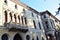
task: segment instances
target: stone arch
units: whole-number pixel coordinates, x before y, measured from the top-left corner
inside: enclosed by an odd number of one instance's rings
[[[8,40],[8,35],[6,33],[2,35],[1,40]]]
[[[13,40],[22,40],[22,36],[21,38],[20,34],[17,33],[14,37]]]

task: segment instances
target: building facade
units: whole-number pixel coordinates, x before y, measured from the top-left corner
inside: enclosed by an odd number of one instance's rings
[[[40,12],[41,16],[42,22],[45,32],[47,40],[59,40],[60,37],[58,37],[58,32],[57,32],[60,28],[60,20],[58,19],[54,16],[48,11],[47,10],[43,12]]]
[[[41,17],[40,16],[42,15],[39,15],[39,12],[28,6],[18,0],[0,0],[0,40],[46,40],[45,33],[42,23]]]

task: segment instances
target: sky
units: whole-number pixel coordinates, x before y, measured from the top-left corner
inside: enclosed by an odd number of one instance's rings
[[[56,10],[57,11],[59,6],[60,0],[19,0],[22,2],[31,7],[39,12],[41,12],[46,10],[50,11],[54,16],[56,14]],[[59,20],[60,17],[60,14],[56,16]]]

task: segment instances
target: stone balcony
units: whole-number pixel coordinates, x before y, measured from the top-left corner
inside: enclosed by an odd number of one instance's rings
[[[5,27],[10,31],[16,31],[27,32],[28,30],[28,26],[24,25],[26,26],[22,25],[21,25],[17,23],[4,23],[4,27]]]

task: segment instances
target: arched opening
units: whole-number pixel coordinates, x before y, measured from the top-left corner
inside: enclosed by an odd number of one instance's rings
[[[18,18],[20,24],[20,16],[18,14]]]
[[[44,40],[43,36],[42,39],[43,40]]]
[[[0,39],[4,40],[8,40],[8,38],[7,34],[2,35],[2,38]]]
[[[30,40],[30,36],[28,34],[26,37],[26,40]]]
[[[10,20],[11,18],[10,23],[12,20],[12,13],[10,11],[9,16],[10,14]]]
[[[52,35],[49,34],[47,37],[48,40],[52,40]]]
[[[34,38],[31,39],[34,40]]]
[[[16,18],[17,20],[16,15],[16,14],[14,14],[14,17],[16,24],[17,22]]]
[[[5,15],[5,24],[7,22],[8,14],[7,16],[7,11],[4,11]]]
[[[21,36],[18,34],[16,34],[13,39],[14,40],[22,40]]]
[[[38,35],[36,40],[39,40]]]

